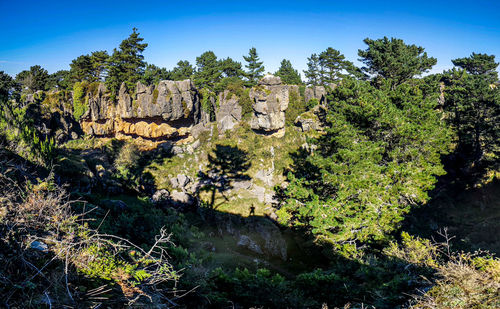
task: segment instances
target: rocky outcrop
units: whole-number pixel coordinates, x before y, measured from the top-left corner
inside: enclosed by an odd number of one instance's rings
[[[310,100],[314,99],[318,100],[319,104],[324,104],[326,101],[326,94],[327,94],[326,90],[324,86],[313,86],[305,89],[304,94],[304,99],[307,104]]]
[[[239,98],[235,95],[231,93],[227,90],[219,94],[219,108],[216,114],[217,125],[219,133],[222,133],[228,130],[232,130],[242,119],[242,108],[239,104]]]
[[[78,124],[73,117],[73,105],[71,92],[67,91],[62,91],[52,90],[47,92],[43,91],[38,91],[33,94],[29,94],[21,97],[21,106],[25,107],[26,117],[32,120],[34,125],[45,137],[54,139],[56,143],[63,143],[70,139],[77,139],[82,133]]]
[[[252,119],[250,124],[252,129],[268,134],[275,134],[279,136],[284,134],[285,120],[285,111],[288,107],[289,99],[289,93],[288,86],[282,85],[281,80],[278,76],[267,75],[260,80],[258,85],[250,90],[250,97],[253,102],[252,107],[254,111]]]
[[[157,86],[146,86],[137,82],[134,93],[131,97],[123,83],[118,93],[116,106],[111,99],[103,83],[99,85],[95,94],[87,93],[88,109],[82,117],[81,124],[83,131],[87,134],[94,136],[133,137],[140,137],[150,139],[170,139],[188,137],[191,127],[200,120],[200,105],[198,92],[190,80],[182,81],[160,81]]]

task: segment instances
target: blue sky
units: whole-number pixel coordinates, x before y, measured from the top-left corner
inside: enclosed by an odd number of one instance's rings
[[[307,57],[331,47],[340,50],[351,61],[357,62],[357,50],[366,48],[362,40],[367,37],[375,39],[385,36],[402,38],[407,42],[425,47],[428,54],[439,59],[432,72],[438,72],[451,67],[451,59],[467,56],[473,52],[493,54],[500,58],[500,0],[452,1],[306,1],[107,1],[14,1],[0,0],[0,30],[0,69],[13,75],[38,63],[52,73],[61,69],[68,69],[72,59],[95,50],[107,50],[111,52],[136,27],[149,45],[144,54],[146,61],[170,69],[181,59],[195,63],[195,58],[205,51],[212,50],[220,58],[230,57],[243,62],[242,55],[247,54],[250,47],[255,46],[268,72],[275,72],[282,58],[288,58],[300,72],[306,67]]]

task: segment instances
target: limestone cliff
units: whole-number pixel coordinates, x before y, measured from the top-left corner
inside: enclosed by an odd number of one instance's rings
[[[106,90],[104,84],[100,84],[95,94],[87,93],[88,108],[81,120],[81,125],[84,132],[89,135],[101,137],[105,136],[116,137],[140,137],[148,139],[169,139],[187,137],[191,127],[200,120],[200,104],[198,92],[190,80],[182,81],[162,81],[156,86],[146,86],[138,82],[131,97],[123,83],[117,97],[117,103],[113,102]]]

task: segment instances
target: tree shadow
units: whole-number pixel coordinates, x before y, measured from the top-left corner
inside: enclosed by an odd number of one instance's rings
[[[208,169],[207,173],[200,171],[198,175],[200,182],[200,191],[210,192],[210,200],[207,205],[211,209],[217,209],[224,201],[216,205],[216,193],[219,192],[226,202],[228,199],[224,193],[233,188],[232,182],[238,180],[249,180],[250,178],[245,172],[250,168],[251,164],[249,160],[247,152],[238,148],[237,146],[233,146],[217,144],[212,154],[208,154]]]

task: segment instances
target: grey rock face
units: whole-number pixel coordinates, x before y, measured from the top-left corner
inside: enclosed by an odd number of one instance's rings
[[[259,82],[258,86],[251,89],[250,93],[250,97],[253,101],[252,108],[253,106],[254,113],[250,124],[252,129],[256,130],[260,130],[268,132],[277,131],[283,129],[285,125],[285,111],[288,107],[289,99],[289,95],[288,86],[281,84],[281,79],[278,77],[267,75]]]
[[[117,105],[112,101],[104,85],[100,84],[95,92],[87,94],[88,108],[86,112],[82,117],[81,125],[84,132],[89,135],[106,136],[111,136],[119,134],[137,136],[148,138],[161,138],[186,137],[190,128],[200,121],[200,102],[198,92],[190,80],[182,81],[160,81],[157,86],[147,86],[138,82],[135,87],[134,96],[129,95],[124,82],[121,86],[117,96]]]
[[[232,130],[236,124],[240,123],[242,116],[242,108],[239,104],[238,105],[239,101],[238,97],[232,94],[227,90],[219,94],[219,99],[220,105],[219,109],[216,114],[217,124],[219,132],[220,134],[227,130]]]
[[[286,242],[282,236],[282,234],[278,227],[273,224],[264,224],[259,222],[255,229],[257,231],[264,241],[264,249],[269,255],[278,257],[285,261],[287,260],[287,246]]]
[[[249,237],[245,235],[241,235],[237,243],[238,246],[241,247],[245,248],[255,253],[260,254],[264,254],[264,253],[260,247]]]
[[[305,101],[306,103],[310,101],[312,99],[317,99],[320,104],[324,104],[326,100],[326,90],[324,86],[313,86],[305,89],[304,98],[305,96]]]
[[[177,81],[164,80],[159,82],[158,86],[146,86],[138,82],[136,86],[136,99],[132,100],[126,91],[123,83],[118,96],[118,114],[122,119],[135,118],[151,118],[160,117],[166,121],[172,121],[185,118],[199,117],[199,102],[198,93],[191,80]]]

